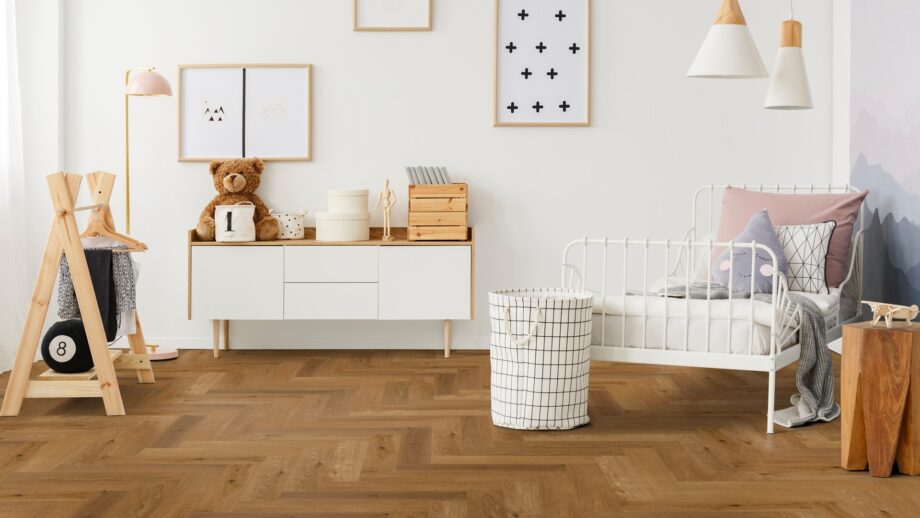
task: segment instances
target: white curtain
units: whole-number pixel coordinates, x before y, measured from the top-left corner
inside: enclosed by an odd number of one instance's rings
[[[18,341],[30,299],[29,270],[27,263],[27,241],[24,221],[25,203],[22,133],[15,5],[15,0],[0,0],[4,4],[0,12],[0,371],[9,370],[16,352]]]

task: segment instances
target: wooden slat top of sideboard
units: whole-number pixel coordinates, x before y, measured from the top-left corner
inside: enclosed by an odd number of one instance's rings
[[[370,227],[370,239],[366,241],[353,241],[343,242],[321,241],[315,240],[315,227],[305,227],[305,239],[297,240],[283,240],[244,242],[227,242],[199,241],[195,229],[188,230],[188,246],[472,246],[474,242],[474,233],[473,228],[469,227],[468,237],[467,241],[408,241],[407,236],[407,227],[391,227],[391,234],[395,239],[391,241],[383,241],[381,237],[383,232],[381,227]]]

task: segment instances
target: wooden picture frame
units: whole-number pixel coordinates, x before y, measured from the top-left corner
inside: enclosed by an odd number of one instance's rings
[[[309,64],[197,64],[193,65],[179,65],[177,77],[177,161],[182,162],[199,162],[246,157],[257,157],[267,161],[311,161],[313,132],[313,67]],[[202,93],[210,87],[228,100],[215,103],[215,112],[229,117],[225,120],[208,122],[228,123],[210,135],[195,135],[212,129],[202,130],[212,107]],[[272,107],[264,106],[268,102],[274,103]],[[304,89],[304,98],[298,95]],[[198,104],[204,98],[204,107]]]
[[[353,0],[353,30],[359,32],[369,32],[432,31],[432,0]],[[416,3],[428,10],[426,15],[419,18],[424,20],[417,25],[407,24],[399,24],[393,21],[388,21],[377,24],[372,24],[362,23],[362,4],[368,3],[375,4],[382,4],[386,2],[407,2]]]
[[[578,11],[568,13],[582,15],[585,23],[583,38],[583,49],[572,50],[573,55],[582,50],[579,61],[583,61],[584,77],[577,82],[583,84],[583,94],[580,86],[572,92],[583,96],[583,108],[579,111],[584,115],[576,117],[572,114],[565,113],[556,118],[527,116],[518,121],[504,113],[505,109],[511,109],[511,104],[506,105],[503,98],[502,70],[504,45],[502,28],[503,0],[495,0],[495,49],[493,107],[493,127],[586,127],[591,125],[592,71],[592,0],[584,0],[583,13]],[[545,7],[551,4],[572,5],[551,0],[544,0],[534,4],[526,9],[541,10],[543,18],[547,13]],[[534,50],[533,41],[512,42],[510,53],[520,49],[526,52]],[[543,108],[559,108],[564,112],[567,110],[561,105],[556,105],[559,99],[554,99],[552,105]],[[538,106],[540,99],[536,99],[536,104],[530,107],[539,112]],[[540,41],[538,36],[535,40],[542,47],[547,40]],[[542,57],[544,52],[536,47]],[[555,67],[551,67],[549,72],[555,72]],[[540,69],[536,73],[542,74],[544,70]],[[568,104],[567,99],[563,99],[563,104]],[[529,67],[525,67],[525,71],[529,71]],[[532,13],[526,13],[528,18]],[[517,106],[511,113],[517,111]],[[565,41],[580,38],[576,37]],[[522,106],[524,110],[530,109]],[[551,34],[546,38],[552,38]],[[573,45],[578,46],[576,41]]]

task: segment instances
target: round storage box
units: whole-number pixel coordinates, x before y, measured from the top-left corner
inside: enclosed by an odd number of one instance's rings
[[[360,213],[346,213],[318,212],[316,216],[316,240],[341,242],[348,241],[365,241],[369,239],[369,225],[370,213],[366,212]]]
[[[328,213],[339,214],[363,214],[368,212],[368,201],[369,191],[365,189],[363,190],[348,190],[337,189],[333,190],[327,190],[327,205]]]

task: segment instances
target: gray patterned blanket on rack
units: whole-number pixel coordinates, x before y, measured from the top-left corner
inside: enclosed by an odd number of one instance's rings
[[[794,427],[817,421],[832,421],[840,415],[840,409],[835,400],[832,358],[826,344],[826,333],[824,317],[819,307],[807,297],[795,292],[785,292],[790,300],[801,307],[803,311],[803,319],[799,333],[799,340],[801,351],[796,373],[796,385],[799,392],[791,397],[792,406],[775,412],[773,421],[783,427]],[[689,286],[672,284],[655,292],[654,295],[682,298],[700,299],[707,299],[707,282],[693,282]],[[712,299],[729,299],[729,290],[713,284],[709,289],[708,296]],[[772,303],[772,294],[755,294],[753,299]],[[750,298],[750,293],[735,291],[732,298]],[[791,315],[798,321],[799,315]]]
[[[117,330],[122,328],[123,320],[129,315],[133,320],[133,312],[136,308],[136,281],[133,261],[128,253],[113,253],[113,251],[128,248],[122,246],[104,248],[84,248],[87,259],[100,252],[108,252],[108,271],[102,273],[98,268],[91,268],[90,272],[95,288],[97,283],[112,284],[102,287],[97,287],[96,293],[108,340],[114,340]],[[58,295],[58,316],[62,319],[81,318],[80,312],[66,256],[61,259],[59,270]]]

